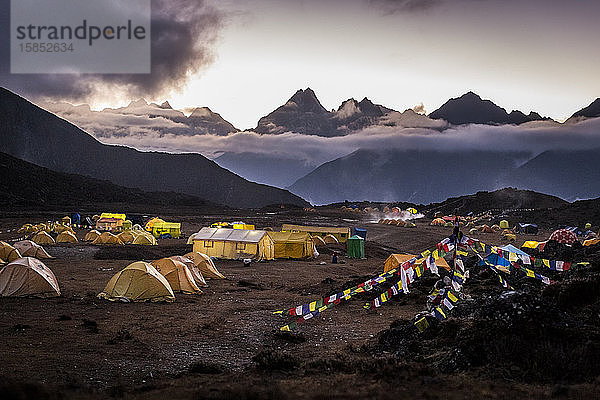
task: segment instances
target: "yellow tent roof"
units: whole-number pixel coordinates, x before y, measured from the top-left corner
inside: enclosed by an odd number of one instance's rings
[[[137,236],[137,234],[132,231],[126,231],[118,234],[117,237],[124,243],[132,243],[135,239]]]
[[[14,261],[22,257],[20,253],[16,248],[9,244],[3,241],[0,241],[0,259],[10,262]]]
[[[534,249],[538,247],[539,243],[538,241],[525,241],[523,245],[521,247],[531,248]]]
[[[38,244],[53,244],[55,243],[55,239],[46,232],[44,231],[40,231],[33,236],[31,240]]]
[[[156,269],[160,273],[164,276],[169,283],[174,293],[175,292],[180,292],[188,294],[201,294],[202,292],[195,282],[191,272],[187,266],[183,262],[169,258],[161,258],[163,259],[156,260],[151,263]]]
[[[112,277],[107,284],[103,292],[101,292],[98,297],[112,301],[141,302],[150,301],[155,302],[162,301],[173,302],[175,299],[172,289],[165,277],[158,272],[154,266],[145,262],[139,261],[129,265]]]
[[[218,279],[225,279],[225,276],[218,271],[212,259],[205,254],[197,252],[191,252],[184,255],[184,257],[189,259],[193,261],[204,277]]]
[[[203,275],[199,269],[192,260],[183,256],[171,256],[170,259],[180,262],[187,266],[190,271],[193,278],[197,286],[208,286],[206,281]]]
[[[140,245],[157,245],[157,242],[155,238],[150,234],[145,233],[140,233],[134,240],[131,244]]]
[[[95,229],[90,231],[85,235],[84,240],[85,241],[93,241],[101,235],[101,233]]]
[[[109,232],[103,232],[102,234],[95,239],[92,243],[93,244],[111,244],[124,245],[123,241],[115,235]]]
[[[0,269],[0,297],[53,297],[60,296],[60,291],[58,283],[55,276],[52,271],[39,260],[32,257],[23,257],[12,262]]]
[[[56,239],[57,244],[58,243],[77,243],[78,241],[77,237],[71,232],[69,231],[64,231],[58,235]]]
[[[52,258],[45,250],[43,247],[34,242],[30,240],[24,240],[22,241],[16,242],[14,247],[20,252],[23,257],[34,257],[38,259],[48,259]]]

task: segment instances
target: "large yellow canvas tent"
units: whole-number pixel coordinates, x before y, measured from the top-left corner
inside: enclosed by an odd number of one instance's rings
[[[32,257],[23,257],[12,262],[0,269],[0,297],[53,297],[60,296],[60,291],[58,283],[55,276],[52,271],[39,260]]]
[[[193,261],[183,256],[171,256],[170,259],[180,262],[187,266],[192,275],[193,279],[198,286],[208,286],[206,281],[203,275],[199,269]]]
[[[345,243],[350,236],[350,228],[340,227],[327,227],[311,226],[307,226],[288,224],[283,224],[281,231],[284,232],[288,231],[291,232],[306,232],[313,236],[319,236],[324,237],[329,234],[334,236],[340,243]]]
[[[31,240],[38,244],[42,245],[45,244],[55,244],[55,240],[48,233],[44,231],[40,231],[33,236]]]
[[[269,237],[271,238],[274,244],[274,258],[290,258],[299,259],[313,257],[314,253],[314,244],[309,234],[304,232],[268,232]]]
[[[143,302],[148,301],[157,302],[161,301],[172,302],[176,299],[166,278],[157,271],[152,265],[142,261],[138,261],[131,264],[116,274],[110,279],[105,288],[97,297],[112,301],[135,302]]]
[[[195,282],[191,272],[187,266],[183,262],[175,260],[171,258],[161,258],[163,259],[156,260],[150,263],[156,268],[156,270],[165,277],[174,292],[180,292],[188,294],[201,294],[202,292]]]
[[[184,255],[184,257],[189,259],[193,261],[204,277],[208,278],[221,279],[225,279],[224,275],[218,271],[214,263],[211,258],[207,255],[202,253],[195,252],[191,252]]]
[[[93,241],[95,240],[101,235],[100,232],[94,229],[85,234],[84,241]]]
[[[109,232],[104,232],[91,243],[93,244],[110,244],[123,245],[124,243],[116,236]]]
[[[78,241],[77,237],[71,232],[69,231],[64,231],[58,235],[56,239],[56,243],[77,243]]]
[[[274,248],[272,239],[269,237],[266,231],[219,228],[211,228],[205,227],[192,236],[193,246],[193,251],[203,253],[210,257],[229,259],[252,259],[257,261],[274,259]]]
[[[20,252],[21,256],[26,257],[33,257],[39,259],[48,259],[52,258],[45,250],[43,247],[30,240],[24,240],[22,241],[16,242],[14,247]]]
[[[0,241],[0,259],[1,259],[7,262],[11,262],[22,257],[22,256],[19,251],[14,247],[7,243],[3,241]]]
[[[386,260],[384,264],[384,272],[386,272],[399,267],[403,263],[415,257],[415,255],[407,254],[391,254]],[[451,270],[444,258],[440,258],[436,260],[436,266],[439,268],[443,268],[447,270]]]

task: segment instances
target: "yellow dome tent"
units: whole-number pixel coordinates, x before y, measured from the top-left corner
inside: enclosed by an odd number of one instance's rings
[[[56,239],[56,243],[77,243],[78,241],[77,237],[71,232],[69,231],[64,231],[58,235]]]
[[[94,229],[85,234],[84,241],[93,241],[97,239],[101,234],[100,232]]]
[[[21,253],[16,248],[9,244],[3,241],[0,241],[0,259],[1,259],[7,262],[11,262],[22,257]]]
[[[158,302],[160,301],[173,302],[175,299],[172,289],[165,277],[158,272],[154,266],[145,262],[139,261],[131,264],[116,274],[110,279],[105,288],[97,297],[111,301],[136,302],[143,302],[147,301]]]
[[[25,240],[16,242],[14,247],[20,252],[23,257],[34,257],[38,259],[49,259],[53,257],[48,254],[43,247],[30,240]]]
[[[0,297],[53,297],[60,296],[60,291],[58,283],[55,276],[51,270],[36,258],[30,257],[22,257],[0,269]]]
[[[442,218],[436,218],[429,224],[432,226],[445,226],[445,222],[446,223]]]
[[[210,257],[205,254],[196,252],[191,252],[184,255],[184,257],[190,259],[196,266],[202,274],[204,276],[208,278],[219,279],[225,279],[225,276],[218,271],[214,263]]]
[[[157,245],[157,241],[156,240],[152,235],[145,233],[140,233],[134,240],[131,244],[138,245]]]
[[[118,237],[113,234],[109,232],[103,232],[102,234],[95,239],[92,243],[93,244],[109,244],[122,245],[124,244]]]
[[[185,264],[171,258],[162,258],[151,263],[156,269],[160,273],[164,276],[170,285],[173,292],[180,292],[188,294],[201,294],[202,292],[195,282],[191,272]]]
[[[508,229],[510,228],[509,223],[507,220],[501,220],[499,224],[500,229]]]
[[[40,245],[47,244],[54,244],[56,243],[53,237],[48,234],[47,232],[42,230],[34,235],[31,240]]]
[[[129,230],[127,231],[122,232],[116,236],[124,243],[132,243],[138,235],[133,232],[134,231]]]
[[[187,266],[191,273],[196,285],[201,286],[207,287],[208,285],[203,275],[200,270],[191,259],[183,256],[171,256],[170,259],[180,262]]]

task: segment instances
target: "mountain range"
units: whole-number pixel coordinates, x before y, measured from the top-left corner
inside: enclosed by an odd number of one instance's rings
[[[534,157],[531,153],[494,150],[484,151],[462,150],[446,151],[370,150],[362,149],[322,165],[290,186],[290,190],[314,204],[325,204],[343,200],[356,201],[367,199],[374,201],[406,201],[425,204],[442,201],[449,197],[485,190],[494,190],[504,187],[516,187],[554,195],[569,200],[599,197],[600,189],[600,169],[594,165],[594,160],[600,149],[569,151],[546,151]]]
[[[570,199],[597,197],[600,187],[600,172],[594,165],[596,149],[548,151],[486,149],[480,150],[460,150],[460,145],[438,151],[429,149],[409,150],[401,146],[381,144],[379,149],[365,147],[355,151],[352,147],[371,137],[371,132],[381,135],[393,144],[397,137],[409,138],[413,131],[421,138],[434,135],[432,140],[442,140],[460,124],[479,124],[497,126],[502,130],[504,125],[543,126],[577,126],[581,120],[600,117],[600,98],[576,113],[564,125],[534,113],[509,112],[471,92],[449,101],[427,116],[410,109],[400,113],[367,100],[348,99],[336,110],[326,111],[311,88],[296,92],[285,104],[260,120],[255,132],[241,132],[237,134],[244,146],[220,149],[213,162],[199,154],[179,154],[139,151],[126,147],[103,144],[83,130],[4,89],[0,90],[0,143],[3,152],[59,172],[80,174],[147,191],[174,191],[235,207],[262,207],[269,204],[286,203],[303,206],[307,204],[302,198],[318,204],[349,200],[432,202],[463,194],[509,186],[532,189]],[[135,132],[145,126],[160,137],[169,133],[175,143],[188,143],[185,138],[224,137],[226,146],[230,143],[229,133],[239,130],[206,107],[195,108],[188,117],[167,103],[157,104],[140,99],[120,108],[91,111],[87,105],[75,106],[64,103],[43,104],[46,108],[87,129],[97,138],[129,137],[132,132],[144,140],[147,131]],[[306,152],[294,155],[294,146],[304,143],[311,152],[321,151],[334,142],[350,150],[329,156],[326,151],[317,164]],[[259,141],[270,137],[265,143],[286,146],[284,152],[257,147],[245,149],[250,141]],[[272,141],[284,132],[296,132],[294,143],[286,136],[276,142]],[[201,139],[211,150],[217,142]],[[359,140],[345,145],[346,138]],[[316,139],[309,143],[299,137]],[[274,185],[290,191],[270,187],[264,184]],[[103,128],[96,132],[95,127],[103,124]],[[465,134],[473,134],[466,126]],[[149,138],[150,144],[159,139]]]
[[[103,144],[76,126],[40,108],[2,87],[0,91],[0,149],[9,155],[58,172],[73,173],[110,181],[118,185],[150,191],[172,191],[196,196],[215,203],[244,208],[254,208],[283,203],[303,206],[308,204],[302,199],[284,190],[248,181],[221,167],[199,154],[175,154],[155,152],[141,152],[131,148]]]
[[[550,118],[543,118],[537,113],[531,112],[527,115],[520,111],[514,110],[509,113],[503,108],[498,106],[489,100],[484,100],[479,96],[471,91],[459,97],[451,99],[444,103],[441,107],[429,114],[429,117],[433,119],[442,119],[454,125],[471,124],[514,124],[516,125],[532,121],[551,120]]]

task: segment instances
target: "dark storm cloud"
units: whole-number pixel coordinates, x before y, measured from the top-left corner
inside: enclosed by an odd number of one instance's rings
[[[154,97],[183,86],[189,77],[211,63],[213,59],[212,47],[225,21],[225,13],[201,0],[152,0],[151,51],[152,72],[148,74],[71,74],[67,75],[51,74],[10,74],[9,55],[9,23],[10,19],[9,0],[0,0],[0,33],[4,39],[0,45],[0,84],[21,94],[34,98],[48,98],[76,101],[89,100],[92,96],[126,91],[129,96],[140,97],[145,96]]]

